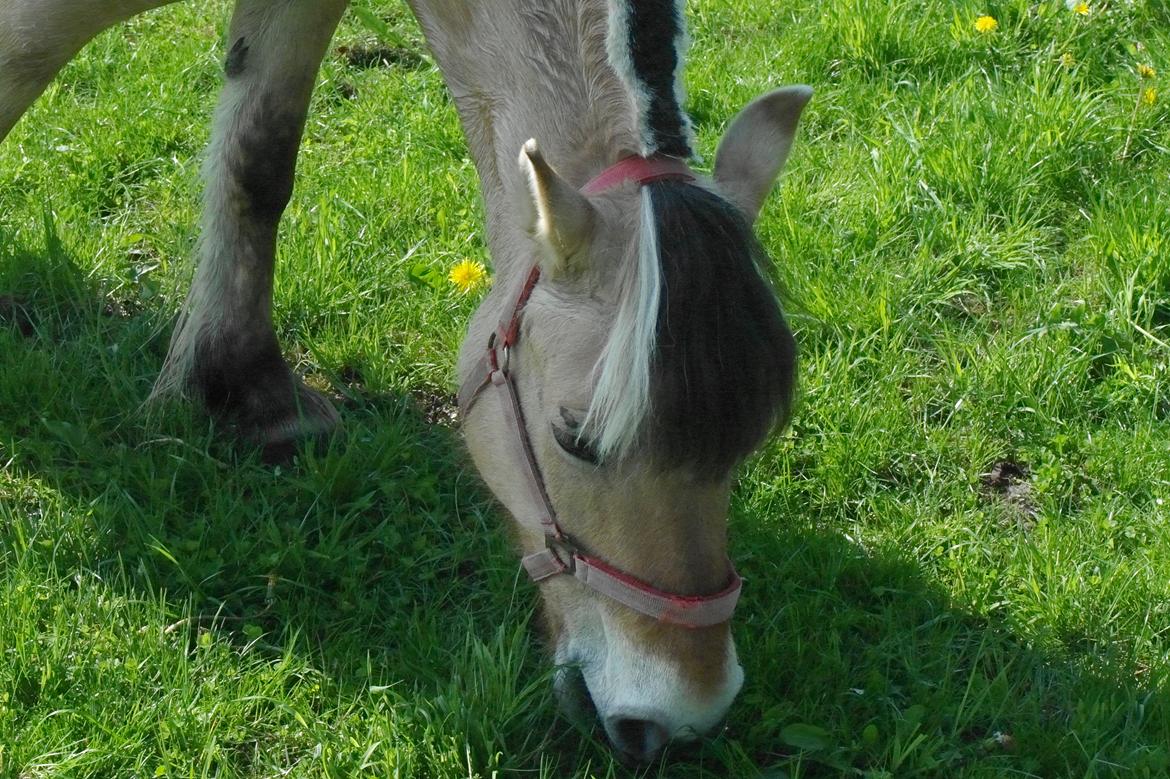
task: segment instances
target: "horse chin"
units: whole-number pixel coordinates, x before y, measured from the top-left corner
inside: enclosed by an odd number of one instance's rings
[[[564,666],[557,670],[554,684],[554,688],[562,715],[576,728],[588,731],[598,723],[598,713],[580,668],[575,666]]]

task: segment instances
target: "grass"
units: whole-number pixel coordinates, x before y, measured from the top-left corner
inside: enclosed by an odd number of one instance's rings
[[[793,426],[743,468],[731,516],[733,554],[748,583],[735,630],[748,680],[721,736],[638,772],[647,776],[824,777],[1170,776],[1170,120],[1170,14],[1154,0],[1091,2],[1086,16],[1058,1],[698,2],[689,3],[694,41],[687,79],[702,152],[709,161],[725,122],[753,95],[782,82],[806,82],[818,89],[782,187],[759,221],[801,343],[802,402]],[[537,593],[517,572],[502,516],[476,481],[442,412],[455,351],[476,298],[429,283],[460,259],[486,260],[475,178],[451,103],[405,8],[380,0],[369,7],[387,23],[379,40],[351,15],[338,34],[337,47],[397,46],[388,64],[334,50],[323,66],[281,244],[275,314],[286,353],[304,375],[340,398],[345,424],[328,451],[273,470],[214,436],[205,417],[184,407],[152,420],[141,412],[185,288],[197,214],[197,166],[221,72],[225,3],[170,6],[102,36],[70,64],[0,149],[0,777],[623,776],[598,734],[580,733],[558,719],[546,661],[529,620]],[[992,34],[974,30],[982,13],[1000,22]]]

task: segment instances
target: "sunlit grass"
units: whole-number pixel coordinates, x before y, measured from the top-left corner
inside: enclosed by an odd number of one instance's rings
[[[735,630],[748,681],[720,737],[644,770],[659,776],[1166,776],[1170,771],[1170,140],[1170,17],[1157,2],[1009,3],[690,2],[693,37],[688,96],[706,161],[730,117],[760,91],[798,81],[817,89],[782,186],[758,223],[801,343],[801,403],[793,425],[744,467],[732,512],[732,551],[747,582]],[[623,776],[600,739],[559,721],[533,615],[536,591],[518,573],[501,516],[476,481],[445,418],[455,351],[481,290],[451,284],[454,268],[489,267],[475,177],[453,108],[404,5],[377,1],[389,39],[349,18],[336,46],[383,45],[405,49],[381,65],[334,50],[324,64],[301,157],[296,195],[282,225],[275,314],[287,356],[312,383],[336,396],[345,425],[328,450],[275,470],[217,438],[199,411],[179,406],[151,420],[141,412],[185,288],[197,219],[198,161],[220,77],[227,4],[181,4],[140,18],[88,46],[0,147],[0,776],[368,776]]]

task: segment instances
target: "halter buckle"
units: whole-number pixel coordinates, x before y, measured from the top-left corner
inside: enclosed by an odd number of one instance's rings
[[[497,371],[506,376],[510,365],[511,346],[505,334],[498,330],[490,334],[487,346],[487,350],[489,357],[489,364],[494,372]]]
[[[563,569],[563,573],[573,574],[575,572],[577,548],[568,537],[563,534],[559,537],[549,534],[545,536],[546,546],[552,556]]]

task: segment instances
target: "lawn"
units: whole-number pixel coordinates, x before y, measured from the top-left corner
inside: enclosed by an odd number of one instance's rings
[[[676,777],[1170,777],[1170,12],[1162,0],[1052,1],[692,0],[689,103],[707,161],[728,119],[754,95],[782,83],[807,82],[817,90],[783,181],[758,222],[801,347],[800,402],[793,424],[742,468],[731,517],[732,554],[747,583],[734,628],[748,680],[721,733],[700,746],[673,750],[637,774]],[[300,160],[297,190],[282,226],[274,316],[289,360],[342,409],[343,427],[326,450],[274,469],[217,435],[197,408],[143,409],[188,281],[197,219],[199,157],[222,72],[225,2],[166,7],[101,36],[75,59],[0,147],[0,777],[627,776],[597,733],[582,732],[559,718],[533,611],[537,598],[509,548],[505,518],[475,478],[450,419],[453,357],[476,299],[443,281],[456,261],[487,258],[477,183],[453,108],[409,11],[393,0],[367,1],[386,29],[347,16],[321,74]]]

